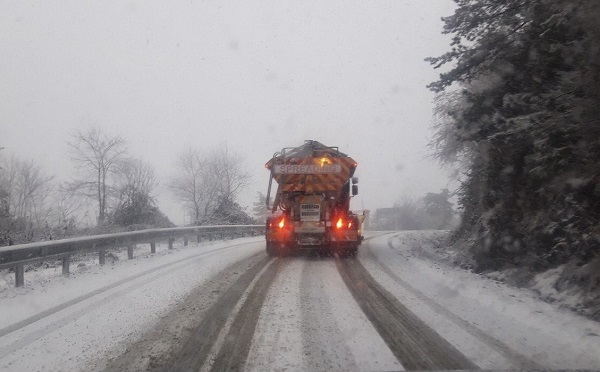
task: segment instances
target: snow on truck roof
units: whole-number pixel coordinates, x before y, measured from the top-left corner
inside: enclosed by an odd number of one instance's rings
[[[333,147],[327,146],[317,141],[311,140],[307,140],[302,146],[283,148],[280,152],[276,153],[266,164],[267,169],[271,169],[274,164],[283,164],[294,163],[294,160],[303,159],[308,159],[321,158],[325,157],[331,159],[346,159],[351,161],[356,167],[356,162],[347,155],[339,151],[339,147]]]
[[[308,140],[302,146],[291,148],[284,148],[265,164],[266,168],[270,170],[273,176],[284,192],[300,191],[311,192],[322,192],[339,190],[354,173],[357,163],[347,155],[340,152],[337,147],[329,147],[317,141]]]

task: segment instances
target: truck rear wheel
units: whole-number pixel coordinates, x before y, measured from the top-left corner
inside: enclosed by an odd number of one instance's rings
[[[274,244],[270,242],[267,242],[266,245],[266,252],[269,256],[274,257],[272,256],[277,256],[277,252],[276,248]]]

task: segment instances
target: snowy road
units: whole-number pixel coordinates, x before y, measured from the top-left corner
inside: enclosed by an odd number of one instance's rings
[[[561,368],[600,369],[600,325],[532,298],[530,293],[512,288],[457,268],[444,267],[419,255],[414,248],[427,241],[429,232],[399,232],[373,236],[364,243],[356,260],[306,255],[270,259],[264,252],[264,238],[248,238],[225,242],[192,245],[103,266],[84,266],[69,278],[33,279],[23,288],[0,291],[0,370],[130,370],[165,369],[221,370],[226,369],[271,370],[351,370]]]

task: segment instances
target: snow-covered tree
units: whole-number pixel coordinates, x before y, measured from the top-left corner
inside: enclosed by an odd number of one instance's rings
[[[427,193],[423,198],[423,204],[429,220],[428,224],[434,229],[448,229],[451,225],[454,213],[452,202],[449,200],[451,196],[449,190],[446,188],[439,193]]]
[[[205,177],[208,167],[206,156],[199,149],[189,148],[179,154],[175,162],[175,166],[176,174],[170,179],[169,188],[177,200],[183,204],[183,206],[193,218],[194,223],[200,221],[204,211],[204,205],[207,204],[207,195],[212,188],[207,183]]]
[[[433,143],[436,154],[442,160],[463,162],[462,184],[458,196],[464,213],[459,235],[472,241],[475,256],[482,267],[491,267],[507,262],[534,262],[539,266],[556,264],[576,255],[584,259],[599,251],[599,242],[592,237],[600,219],[600,132],[600,37],[597,19],[600,14],[600,3],[593,0],[455,0],[458,6],[454,14],[444,19],[444,33],[453,35],[450,51],[441,56],[427,59],[436,67],[449,66],[449,70],[441,74],[439,80],[429,85],[430,89],[441,94],[438,106],[438,121]]]
[[[118,197],[118,201],[116,206],[110,215],[110,220],[114,225],[129,227],[137,225],[144,227],[167,227],[173,225],[165,215],[159,209],[156,204],[154,193],[158,185],[158,181],[155,175],[155,171],[151,164],[144,162],[139,159],[131,158],[127,158],[119,161],[117,165],[116,176],[116,186]]]
[[[270,214],[270,212],[266,205],[266,195],[261,192],[257,192],[257,200],[253,204],[252,209],[252,213],[256,220],[260,223],[264,223]]]
[[[217,206],[211,215],[210,224],[222,225],[223,224],[236,224],[241,225],[252,224],[255,222],[238,203],[231,200],[227,198],[222,198]]]

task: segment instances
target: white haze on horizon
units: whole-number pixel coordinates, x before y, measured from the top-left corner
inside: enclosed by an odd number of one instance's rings
[[[448,47],[449,38],[442,35],[440,17],[451,14],[454,7],[452,0],[402,1],[380,1],[375,4],[358,1],[297,2],[293,1],[227,2],[115,2],[66,0],[59,3],[31,1],[4,2],[0,18],[0,82],[0,145],[5,153],[36,161],[59,181],[71,178],[73,165],[68,161],[66,141],[75,128],[97,127],[126,139],[131,154],[154,165],[161,180],[159,206],[178,224],[184,219],[180,208],[171,198],[166,187],[176,155],[187,146],[209,149],[224,145],[245,157],[245,167],[253,176],[252,183],[240,198],[240,204],[251,207],[258,191],[266,193],[268,177],[263,164],[282,147],[301,145],[305,139],[315,139],[329,146],[336,146],[359,162],[360,194],[353,202],[354,209],[388,207],[405,195],[416,197],[448,187],[448,174],[428,158],[433,94],[424,87],[439,75],[422,59],[442,54]]]

